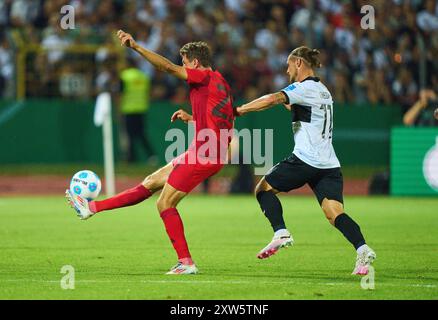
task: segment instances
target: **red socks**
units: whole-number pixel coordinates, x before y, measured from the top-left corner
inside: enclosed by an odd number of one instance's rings
[[[112,197],[105,200],[99,201],[91,201],[89,204],[89,210],[95,213],[102,211],[107,210],[134,205],[139,203],[150,197],[152,194],[148,189],[141,184],[140,184],[135,187],[127,190]]]
[[[160,215],[164,223],[166,231],[177,253],[179,261],[185,264],[193,264],[184,233],[184,227],[179,214],[176,208],[169,208],[160,213]],[[99,201],[91,201],[89,204],[89,209],[94,213],[106,210],[109,210],[134,205],[150,197],[153,194],[141,184],[133,188],[132,188],[105,200]]]
[[[193,264],[184,233],[184,229],[182,221],[178,212],[176,208],[169,208],[160,213],[160,215],[165,225],[166,231],[177,253],[179,261],[185,264]]]

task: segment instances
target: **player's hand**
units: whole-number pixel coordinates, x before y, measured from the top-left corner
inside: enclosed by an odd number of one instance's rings
[[[183,110],[181,109],[180,109],[174,113],[171,118],[171,122],[173,122],[178,119],[179,119],[187,123],[192,120],[192,116]]]
[[[237,108],[233,108],[233,113],[235,117],[238,117],[242,115],[239,111],[238,109],[241,107],[235,107]]]
[[[121,43],[121,46],[125,46],[131,48],[135,48],[136,44],[137,45],[131,34],[127,33],[122,30],[117,31],[117,35]]]
[[[286,109],[290,111],[291,111],[292,106],[289,104],[283,104]]]
[[[436,99],[436,95],[434,91],[429,89],[422,89],[424,90],[420,90],[420,100],[421,104],[423,107],[424,108],[426,107],[429,101],[429,100]]]

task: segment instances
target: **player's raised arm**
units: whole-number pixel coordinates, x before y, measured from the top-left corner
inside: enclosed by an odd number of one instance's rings
[[[185,80],[188,78],[186,70],[183,66],[176,65],[166,58],[154,52],[144,48],[137,44],[133,38],[131,34],[127,33],[122,30],[118,30],[117,35],[122,45],[131,48],[137,52],[159,70],[173,75],[178,78]]]
[[[436,95],[433,90],[429,90],[425,89],[427,90],[421,90],[420,93],[420,98],[405,114],[403,118],[403,123],[408,126],[414,125],[416,120],[422,111],[423,110],[427,107],[429,98],[430,99],[436,99]]]
[[[236,108],[237,115],[243,115],[250,112],[258,111],[262,111],[267,109],[275,105],[279,104],[283,104],[288,101],[286,96],[284,92],[276,92],[278,93],[269,94],[261,97],[241,106]]]

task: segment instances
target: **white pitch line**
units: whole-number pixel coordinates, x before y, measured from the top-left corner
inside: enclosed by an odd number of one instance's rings
[[[188,283],[193,284],[254,284],[254,281],[230,280],[141,280],[137,281],[133,280],[122,280],[118,281],[110,280],[76,280],[75,283],[158,283],[162,284],[169,283],[179,283],[184,284]],[[288,281],[263,281],[261,282],[257,282],[257,284],[289,284],[312,285],[335,286],[351,285],[355,283],[345,282],[324,282],[316,283],[310,282]],[[383,284],[376,284],[376,286],[381,287],[389,286],[390,287],[410,287],[431,288],[435,288],[438,286],[434,284],[396,284],[387,283]],[[0,278],[0,282],[29,282],[52,283],[60,283],[60,280],[47,280],[25,279],[7,279],[1,280]]]

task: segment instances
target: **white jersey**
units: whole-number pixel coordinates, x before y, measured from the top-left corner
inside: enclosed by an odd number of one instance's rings
[[[332,97],[326,86],[322,84],[318,78],[314,77],[308,77],[302,81],[293,83],[281,91],[286,95],[288,99],[287,104],[292,104],[292,125],[294,134],[295,146],[293,152],[300,160],[316,168],[325,169],[340,167],[340,164],[335,153],[332,143],[333,121],[333,102]]]

